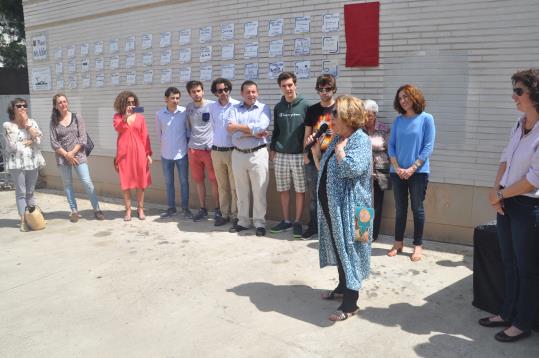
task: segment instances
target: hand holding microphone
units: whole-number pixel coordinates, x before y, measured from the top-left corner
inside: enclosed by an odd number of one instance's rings
[[[307,141],[304,152],[307,153],[310,151],[313,146],[318,140],[329,128],[328,124],[327,123],[323,123],[315,134],[310,136]]]

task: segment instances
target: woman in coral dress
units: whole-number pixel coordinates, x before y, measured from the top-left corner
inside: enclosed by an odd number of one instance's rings
[[[113,125],[118,134],[117,143],[117,152],[115,160],[115,165],[120,177],[120,183],[123,193],[126,211],[125,212],[124,221],[131,221],[131,189],[136,189],[137,199],[137,215],[140,220],[145,220],[144,209],[144,191],[151,183],[150,165],[152,162],[152,152],[149,138],[144,116],[139,113],[134,113],[134,108],[139,105],[139,101],[137,97],[133,92],[127,91],[123,91],[116,98],[114,104],[114,108],[116,112],[113,119]]]

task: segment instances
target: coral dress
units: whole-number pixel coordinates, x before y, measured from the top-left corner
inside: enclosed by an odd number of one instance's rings
[[[113,121],[114,129],[118,132],[116,162],[119,172],[121,189],[124,190],[136,188],[141,189],[148,187],[151,183],[151,176],[147,157],[152,155],[151,145],[144,117],[137,113],[134,122],[130,125],[122,120],[122,115],[118,113],[114,115]]]

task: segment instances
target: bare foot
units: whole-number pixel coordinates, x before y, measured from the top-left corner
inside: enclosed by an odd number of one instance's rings
[[[415,245],[414,248],[413,252],[410,257],[411,261],[415,262],[421,260],[422,256],[422,246],[420,245]]]
[[[403,242],[400,242],[396,241],[393,245],[393,247],[388,251],[387,256],[392,257],[396,256],[398,253],[403,251]]]

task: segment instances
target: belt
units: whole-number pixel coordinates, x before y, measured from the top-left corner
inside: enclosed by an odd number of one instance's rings
[[[236,150],[242,153],[247,153],[245,154],[252,153],[258,151],[258,150],[266,147],[266,144],[265,144],[249,149],[242,149],[235,147],[234,146],[234,150]]]
[[[214,151],[225,152],[230,151],[234,148],[232,147],[221,147],[213,146],[210,148]]]

